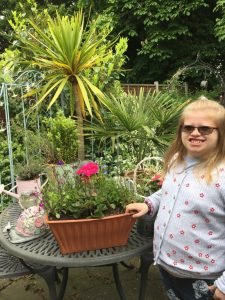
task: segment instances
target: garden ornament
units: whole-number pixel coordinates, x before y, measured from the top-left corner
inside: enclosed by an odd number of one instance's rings
[[[17,177],[16,180],[16,186],[13,188],[16,188],[18,194],[26,193],[31,192],[41,192],[41,191],[48,181],[48,177],[46,173],[41,173],[37,178],[31,179],[20,179],[20,177]]]
[[[10,241],[13,243],[19,243],[29,241],[37,238],[45,234],[47,230],[48,227],[45,222],[45,212],[43,208],[37,205],[28,208],[23,211],[20,215],[17,221],[15,228],[10,228],[8,232],[9,232]]]
[[[15,228],[8,223],[3,230],[9,233],[10,241],[13,243],[19,243],[28,241],[39,237],[46,233],[46,230],[48,227],[44,221],[45,213],[44,209],[41,206],[32,204],[36,199],[34,194],[26,195],[27,199],[24,198],[24,194],[20,195],[4,189],[4,185],[2,183],[0,186],[0,194],[3,192],[8,195],[15,198],[19,201],[20,205],[23,210],[18,219]],[[26,205],[30,206],[28,208],[24,207],[25,205],[25,200],[29,200]]]
[[[0,194],[5,193],[5,194],[14,198],[18,200],[19,204],[23,210],[31,206],[33,206],[38,204],[40,203],[37,203],[38,196],[37,198],[37,193],[41,193],[40,192],[48,181],[48,177],[40,187],[39,191],[33,190],[24,191],[20,193],[16,193],[11,191],[18,187],[16,186],[12,188],[14,189],[8,190],[10,191],[4,189],[4,185],[2,184],[0,184]]]

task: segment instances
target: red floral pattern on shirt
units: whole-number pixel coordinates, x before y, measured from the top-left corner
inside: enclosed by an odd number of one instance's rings
[[[161,218],[157,218],[157,223],[155,227],[157,234],[155,254],[161,249],[160,259],[167,257],[164,262],[169,265],[189,271],[198,272],[204,275],[215,271],[215,266],[219,264],[213,250],[217,251],[218,244],[214,243],[213,237],[217,238],[217,232],[214,226],[217,214],[221,211],[217,201],[218,197],[212,197],[211,202],[208,193],[209,186],[204,186],[205,176],[204,174],[195,182],[178,173],[176,177],[169,176],[168,186],[162,185],[162,195],[163,201],[161,201],[159,210]],[[217,194],[222,193],[225,184],[217,178],[212,185]],[[224,173],[225,167],[218,170]],[[167,180],[163,182],[166,184]],[[199,249],[197,253],[196,248]]]

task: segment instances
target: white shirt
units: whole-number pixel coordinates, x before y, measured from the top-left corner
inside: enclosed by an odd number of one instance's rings
[[[205,180],[205,174],[199,174],[198,178],[193,172],[193,167],[200,162],[196,159],[186,158],[186,166],[179,166],[169,172],[165,178],[161,189],[146,199],[152,209],[151,214],[153,217],[157,212],[154,228],[154,236],[153,247],[155,259],[155,263],[161,264],[167,271],[179,277],[206,279],[214,279],[219,278],[215,283],[221,291],[225,293],[225,261],[225,165],[220,167],[212,173],[213,179],[211,184],[207,184]]]

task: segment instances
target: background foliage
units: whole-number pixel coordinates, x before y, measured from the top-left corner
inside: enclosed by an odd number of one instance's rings
[[[44,1],[40,0],[27,0],[22,4],[14,0],[7,1],[2,0],[2,17],[0,20],[0,33],[1,39],[0,48],[2,53],[6,47],[15,48],[16,42],[15,34],[10,27],[7,20],[13,17],[13,11],[17,10],[17,17],[21,16],[18,25],[23,26],[25,18],[32,17],[41,20],[44,26],[43,9],[47,9],[50,15],[54,15],[56,8],[60,13],[64,13],[70,15],[76,10],[82,6],[87,16],[94,17],[97,15],[102,15],[102,28],[107,24],[113,28],[112,34],[114,37],[119,33],[123,36],[129,38],[127,53],[128,60],[126,66],[127,71],[126,75],[123,79],[124,82],[138,82],[152,82],[156,80],[161,82],[168,79],[178,68],[194,61],[200,52],[202,60],[213,65],[223,73],[224,66],[225,36],[225,0],[192,0],[188,1],[182,0],[177,1],[169,0],[158,0],[160,1],[146,0],[141,1],[135,0],[81,0],[74,2],[70,0],[61,1],[59,0]]]

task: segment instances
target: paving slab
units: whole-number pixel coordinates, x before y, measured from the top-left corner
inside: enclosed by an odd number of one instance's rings
[[[115,300],[119,299],[113,278],[112,268],[107,266],[108,267],[86,268],[74,268],[69,270],[69,274],[68,283],[65,295],[64,300]],[[48,290],[44,280],[37,275],[30,275],[12,279],[0,279],[0,300],[48,300]],[[134,265],[134,269],[128,269],[121,265],[119,267],[119,271],[122,285],[123,285],[127,300],[138,300],[138,290],[140,275],[138,271],[139,261],[138,259],[133,259],[128,262]],[[163,300],[167,299],[164,292],[161,282],[157,266],[151,266],[149,270],[147,291],[145,300]]]

